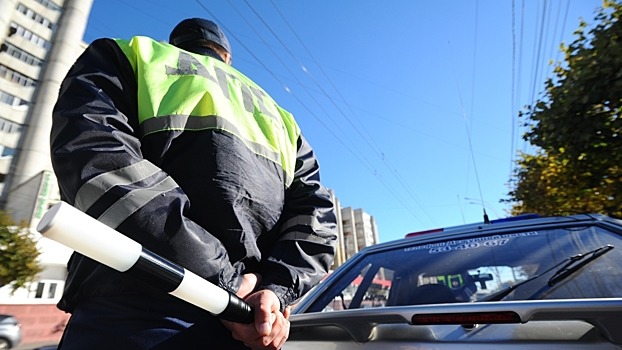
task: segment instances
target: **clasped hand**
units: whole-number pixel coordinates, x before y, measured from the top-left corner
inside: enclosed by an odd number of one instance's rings
[[[239,297],[244,299],[254,310],[254,323],[248,324],[244,324],[226,321],[221,321],[232,333],[233,338],[244,343],[247,346],[254,350],[264,349],[271,350],[278,350],[283,346],[289,335],[290,325],[288,320],[290,312],[290,307],[286,308],[284,313],[280,312],[280,302],[275,293],[269,290],[262,290],[252,293],[251,292],[258,283],[260,276],[255,274],[245,274],[242,284],[237,294]]]

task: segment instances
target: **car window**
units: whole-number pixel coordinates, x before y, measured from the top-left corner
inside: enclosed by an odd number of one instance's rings
[[[335,272],[336,278],[308,308],[306,312],[407,305],[471,302],[481,301],[492,294],[520,283],[525,282],[502,299],[504,300],[562,299],[571,298],[622,297],[622,243],[620,235],[595,226],[560,228],[521,232],[517,231],[477,236],[458,237],[442,240],[428,240],[416,245],[407,239],[389,249],[364,255],[355,263]],[[557,267],[562,267],[574,257],[611,244],[615,248],[599,257],[554,285],[547,284]],[[418,238],[412,242],[423,242]]]
[[[391,283],[393,271],[384,267],[380,266],[376,268],[372,265],[365,265],[362,269],[354,278],[349,280],[341,290],[327,303],[322,311],[331,311],[358,308],[381,307],[386,305],[386,301],[391,289]]]

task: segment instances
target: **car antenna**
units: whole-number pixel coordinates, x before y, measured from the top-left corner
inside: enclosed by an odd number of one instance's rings
[[[473,149],[471,135],[472,137],[471,131],[467,122],[466,113],[464,109],[464,104],[457,79],[455,79],[461,106],[463,118],[467,135],[468,142],[471,158],[473,162],[475,174],[479,191],[482,204],[484,220],[484,224],[490,224],[490,221],[485,209],[484,204],[483,198],[477,165],[474,154]],[[449,42],[450,48],[450,57],[451,55],[451,42]],[[453,76],[456,77],[455,71]]]

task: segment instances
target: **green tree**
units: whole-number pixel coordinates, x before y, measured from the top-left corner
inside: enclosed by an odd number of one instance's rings
[[[603,5],[595,17],[595,23],[590,30],[583,20],[575,34],[575,40],[568,46],[562,45],[561,49],[565,56],[564,61],[555,65],[554,76],[546,81],[544,96],[519,114],[528,130],[522,137],[537,149],[536,155],[520,154],[511,183],[513,188],[509,193],[513,214],[532,212],[548,215],[564,215],[578,213],[599,213],[622,218],[622,121],[620,117],[622,110],[622,22],[622,3],[618,0],[604,0]]]
[[[23,224],[17,226],[7,213],[0,211],[0,286],[11,285],[13,291],[23,286],[34,278],[42,269],[37,260],[40,253],[36,246],[36,241],[31,237],[30,230]]]

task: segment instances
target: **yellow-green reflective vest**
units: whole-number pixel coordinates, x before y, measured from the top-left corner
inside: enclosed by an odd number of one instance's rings
[[[209,129],[218,129],[234,135],[243,141],[251,151],[282,166],[287,178],[286,187],[291,184],[295,167],[297,144],[300,130],[292,115],[281,107],[260,87],[244,75],[232,67],[214,58],[188,52],[166,43],[159,42],[147,37],[136,36],[129,40],[115,40],[128,59],[135,73],[138,89],[138,114],[141,138],[153,133],[162,132],[198,131]]]

